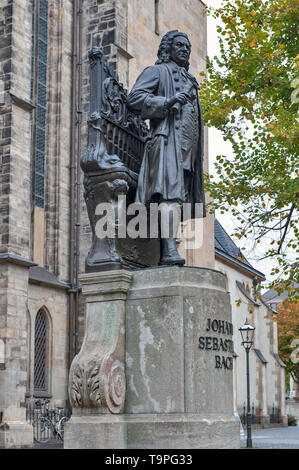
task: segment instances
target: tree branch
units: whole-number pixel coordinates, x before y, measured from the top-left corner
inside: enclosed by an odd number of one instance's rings
[[[279,254],[281,250],[283,243],[287,233],[288,228],[290,223],[291,217],[295,207],[295,204],[293,203],[290,210],[287,221],[285,227],[285,228],[281,241],[279,248],[277,252],[277,254]]]

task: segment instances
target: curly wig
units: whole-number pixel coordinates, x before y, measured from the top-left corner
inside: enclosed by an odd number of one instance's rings
[[[157,53],[158,59],[156,62],[156,64],[166,63],[170,61],[170,54],[171,48],[174,38],[178,36],[182,36],[186,38],[191,46],[188,36],[184,33],[177,30],[173,30],[168,32],[163,36]],[[187,62],[184,69],[188,70],[189,68],[189,62]]]

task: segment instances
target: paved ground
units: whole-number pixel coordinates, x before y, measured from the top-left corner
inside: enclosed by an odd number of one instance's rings
[[[299,426],[288,426],[290,427],[277,428],[261,429],[252,431],[252,437],[253,447],[259,449],[299,449]],[[63,449],[63,443],[59,440],[54,440],[44,444],[35,444],[33,449]],[[241,438],[241,443],[242,447],[246,447],[246,430],[245,433],[245,438]]]
[[[299,449],[299,425],[293,426],[278,428],[261,429],[252,431],[252,440],[254,448],[265,449]],[[242,440],[242,446],[246,445],[246,441]]]

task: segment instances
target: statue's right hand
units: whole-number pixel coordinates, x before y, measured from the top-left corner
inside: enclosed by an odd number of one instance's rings
[[[175,95],[170,98],[166,100],[166,107],[169,109],[177,102],[176,95]]]
[[[186,103],[187,101],[187,97],[186,93],[182,92],[180,92],[170,98],[166,101],[166,105],[169,110],[174,104],[179,103],[182,105]]]
[[[186,104],[188,97],[188,95],[184,92],[180,92],[175,95],[176,101],[177,102],[181,104],[182,105]]]

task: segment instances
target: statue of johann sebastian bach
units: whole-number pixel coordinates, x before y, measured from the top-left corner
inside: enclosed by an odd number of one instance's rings
[[[151,138],[146,144],[137,187],[136,201],[147,205],[152,202],[158,202],[161,208],[159,221],[161,237],[161,265],[183,265],[186,261],[178,255],[175,239],[180,221],[175,212],[185,202],[191,203],[191,217],[205,217],[203,177],[203,126],[202,115],[197,91],[199,86],[196,80],[188,71],[191,45],[187,35],[175,29],[165,34],[161,41],[158,53],[158,59],[155,65],[148,67],[141,73],[128,97],[127,104],[136,113],[141,113],[142,119],[150,119]],[[168,233],[162,229],[164,223],[169,227],[168,238],[163,238],[163,233]],[[196,207],[201,209],[201,213],[195,212],[195,203],[201,203]]]

